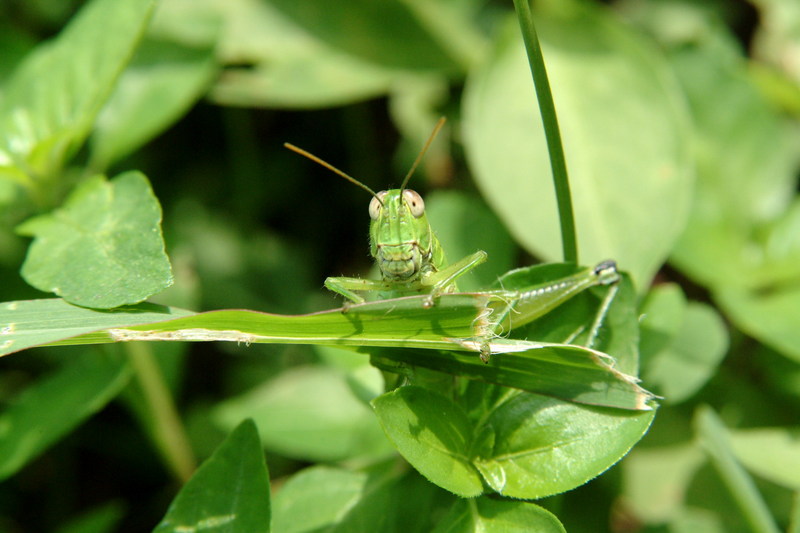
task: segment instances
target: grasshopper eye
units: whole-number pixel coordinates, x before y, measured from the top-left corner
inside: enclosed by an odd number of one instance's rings
[[[403,190],[403,198],[411,213],[416,218],[421,217],[424,213],[424,202],[421,196],[416,192],[409,189]]]
[[[382,203],[388,191],[380,191],[373,197],[369,205],[369,214],[371,219],[376,220],[379,216],[380,212],[382,208]]]

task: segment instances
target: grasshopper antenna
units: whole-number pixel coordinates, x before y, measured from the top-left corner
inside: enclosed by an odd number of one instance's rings
[[[446,117],[441,117],[434,128],[434,129],[417,157],[409,171],[405,177],[400,188],[401,191],[405,190],[407,184],[410,178],[413,174],[434,139],[443,126],[446,121]]]
[[[383,203],[376,193],[370,188],[356,179],[316,156],[288,142],[284,143],[284,147],[301,155],[317,163],[347,180],[368,192],[383,206]]]

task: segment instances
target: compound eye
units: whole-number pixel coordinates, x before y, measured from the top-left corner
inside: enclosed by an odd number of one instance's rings
[[[421,217],[424,213],[424,202],[421,196],[416,192],[409,189],[403,190],[403,197],[405,202],[408,206],[411,213],[415,218]]]
[[[372,220],[377,220],[383,207],[382,203],[388,191],[379,191],[372,199],[369,205],[369,215]]]

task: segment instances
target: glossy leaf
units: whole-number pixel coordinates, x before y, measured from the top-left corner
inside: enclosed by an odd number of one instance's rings
[[[476,431],[483,434],[473,451],[475,464],[490,487],[503,495],[523,499],[540,498],[572,489],[595,477],[619,461],[646,432],[656,412],[634,413],[609,409],[591,408],[527,393],[517,393],[495,407]]]
[[[72,431],[87,418],[101,409],[120,392],[129,379],[128,367],[124,362],[97,356],[79,358],[66,364],[63,368],[31,385],[15,401],[0,414],[0,480],[9,477],[63,436]]]
[[[456,502],[434,531],[436,533],[524,533],[534,531],[538,533],[565,533],[566,530],[556,517],[548,511],[532,503],[508,500],[496,500],[482,497],[473,499],[463,499]]]
[[[172,274],[161,232],[161,208],[146,178],[138,172],[127,172],[110,181],[99,176],[82,183],[70,196],[64,206],[49,214],[30,219],[18,228],[18,232],[35,237],[21,270],[26,281],[42,291],[53,292],[73,304],[96,308],[111,308],[140,302],[172,284]]]
[[[377,398],[373,404],[383,427],[400,452],[417,470],[434,483],[462,497],[471,497],[483,493],[483,482],[496,492],[515,498],[534,499],[570,490],[597,476],[619,460],[646,433],[655,413],[639,413],[591,408],[527,393],[473,383],[469,385],[469,394],[483,398],[497,398],[469,414],[463,406],[433,391],[414,386],[406,386]]]
[[[204,462],[175,498],[161,523],[153,531],[159,533],[190,531],[215,531],[233,533],[250,533],[269,532],[271,518],[269,477],[255,424],[251,421],[245,421],[232,432],[208,460]]]
[[[419,472],[433,483],[462,497],[475,497],[483,492],[481,477],[471,462],[470,451],[472,436],[472,425],[464,411],[457,405],[441,395],[420,387],[406,386],[380,396],[372,402],[377,416],[386,433],[401,453]]]
[[[591,264],[613,257],[625,271],[629,271],[640,288],[647,285],[684,227],[688,213],[692,179],[686,141],[686,111],[665,61],[641,39],[597,9],[579,9],[560,17],[543,10],[535,15],[565,148],[575,212],[581,262]],[[468,158],[482,193],[520,244],[544,260],[561,260],[561,244],[549,160],[526,57],[517,26],[510,23],[499,33],[494,50],[483,68],[469,75],[464,102],[464,133]]]

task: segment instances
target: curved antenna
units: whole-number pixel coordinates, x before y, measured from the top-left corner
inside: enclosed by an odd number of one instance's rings
[[[432,142],[446,121],[446,117],[441,117],[437,123],[428,139],[404,179],[400,188],[402,192],[405,188],[411,176],[412,176]]]
[[[330,164],[314,155],[288,142],[284,143],[284,147],[289,149],[315,162],[328,169],[368,192],[383,206],[383,203],[375,192],[371,188]]]

